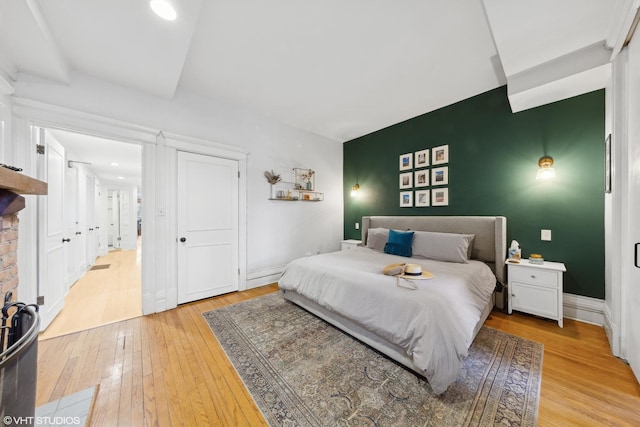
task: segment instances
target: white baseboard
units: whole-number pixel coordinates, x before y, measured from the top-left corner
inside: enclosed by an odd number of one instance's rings
[[[604,306],[604,300],[572,294],[564,293],[563,296],[563,317],[576,320],[583,322],[601,326],[605,325]]]
[[[270,267],[250,272],[247,275],[247,285],[246,289],[250,289],[270,284],[278,281],[283,271],[284,271],[285,265]]]

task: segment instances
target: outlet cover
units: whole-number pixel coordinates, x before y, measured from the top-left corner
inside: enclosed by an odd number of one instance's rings
[[[552,239],[552,235],[551,230],[543,229],[541,231],[541,240],[544,241],[551,241]]]
[[[357,221],[355,224],[355,229],[358,230],[360,229],[360,225]]]

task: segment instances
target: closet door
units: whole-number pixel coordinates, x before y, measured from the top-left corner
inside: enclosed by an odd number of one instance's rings
[[[178,300],[179,304],[238,290],[239,280],[239,204],[239,192],[238,161],[185,152],[178,152],[177,179],[177,216]]]

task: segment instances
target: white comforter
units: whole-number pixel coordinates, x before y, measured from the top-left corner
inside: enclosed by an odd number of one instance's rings
[[[279,282],[280,289],[294,291],[328,309],[352,320],[357,324],[405,350],[417,368],[423,371],[435,393],[440,394],[458,377],[464,359],[472,342],[474,329],[480,320],[482,311],[487,304],[495,287],[496,279],[488,266],[478,261],[471,261],[467,264],[452,263],[388,255],[366,248],[357,248],[350,250],[297,259],[287,266]],[[396,277],[382,275],[382,270],[385,265],[397,262],[408,262],[420,264],[423,269],[434,274],[434,278],[429,280],[415,280],[418,290],[412,290],[396,286]]]

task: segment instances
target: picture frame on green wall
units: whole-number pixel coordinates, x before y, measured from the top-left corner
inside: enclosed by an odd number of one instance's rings
[[[407,153],[399,156],[399,170],[408,170],[413,169],[413,153]]]
[[[428,187],[430,182],[429,176],[429,172],[428,168],[423,170],[415,171],[414,174],[414,186],[417,187]]]
[[[439,168],[435,168],[431,169],[431,185],[433,186],[448,185],[448,167],[441,167]]]
[[[432,190],[432,206],[448,206],[449,202],[449,197],[448,188],[438,188]]]
[[[432,148],[432,165],[436,165],[449,163],[449,149],[448,145],[443,145],[436,147]]]
[[[405,189],[412,188],[413,186],[413,173],[411,172],[406,172],[408,173],[403,173],[399,175],[399,188],[401,189]]]
[[[427,167],[430,165],[429,153],[429,149],[423,149],[425,150],[421,150],[414,153],[415,167],[416,169],[420,168]]]
[[[430,205],[430,190],[419,190],[415,191],[415,207],[429,207]]]
[[[413,192],[411,191],[405,191],[400,193],[400,207],[413,207]]]

